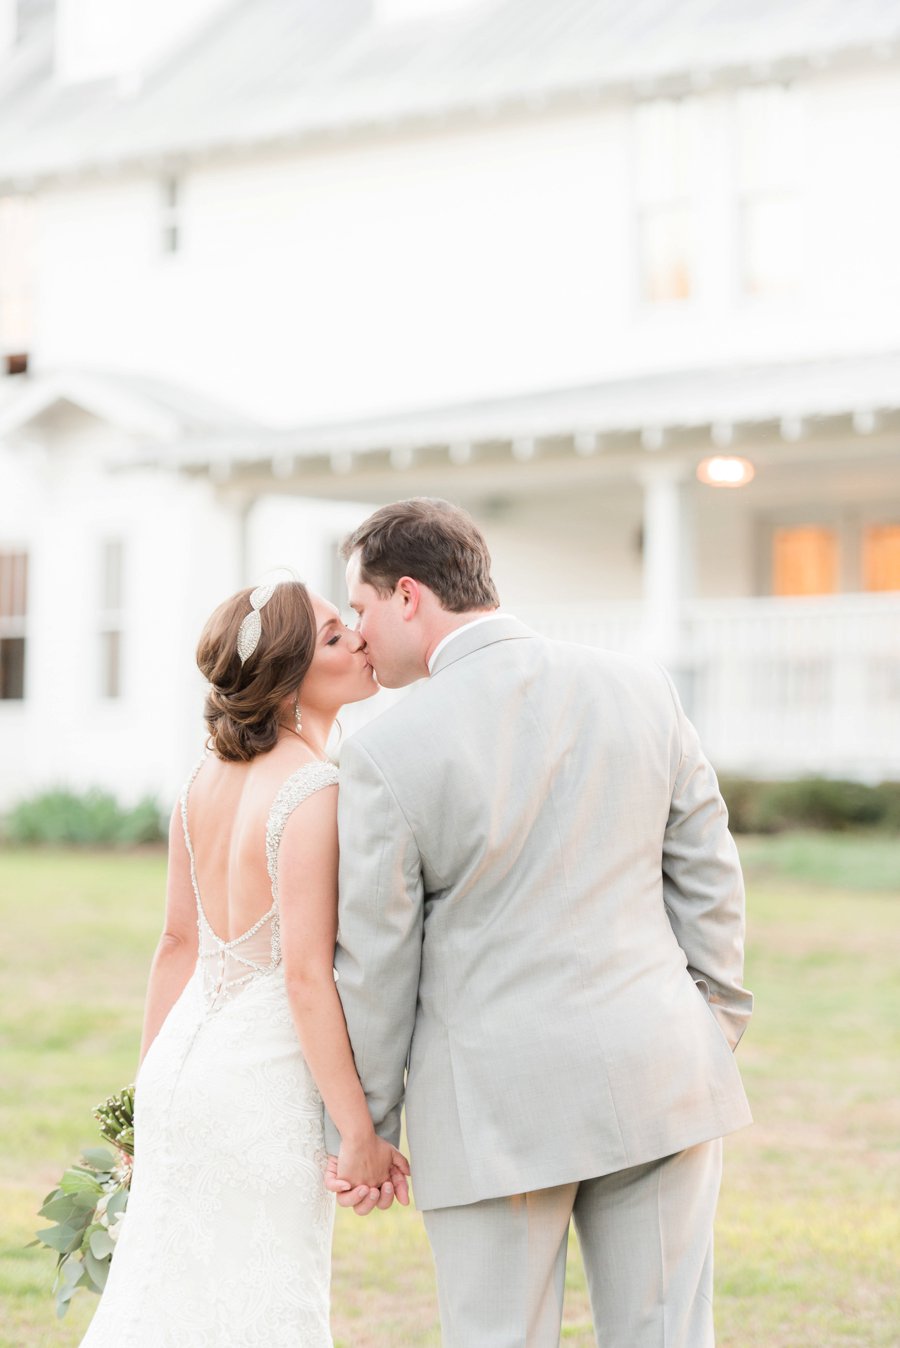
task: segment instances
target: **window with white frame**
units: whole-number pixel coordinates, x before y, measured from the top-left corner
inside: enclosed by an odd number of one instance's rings
[[[122,541],[117,539],[108,539],[103,542],[101,550],[99,637],[99,689],[101,697],[108,699],[118,699],[122,694],[123,598],[123,561],[124,547]]]
[[[863,533],[863,588],[868,591],[900,591],[900,521],[875,523],[866,526]]]
[[[8,355],[28,353],[31,345],[33,321],[35,211],[33,198],[26,195],[0,196],[0,349]]]
[[[801,197],[798,177],[802,161],[800,117],[796,94],[786,87],[773,85],[743,89],[737,94],[738,220],[740,283],[744,295],[767,297],[791,296],[800,286],[803,250]]]
[[[662,304],[687,300],[693,295],[696,285],[694,177],[696,171],[697,119],[696,99],[664,99],[640,104],[635,111],[635,129],[637,220],[641,297],[648,304]]]
[[[772,539],[772,593],[777,596],[805,596],[837,593],[839,587],[839,535],[837,529],[830,525],[811,523],[775,528]]]
[[[25,695],[25,680],[28,567],[28,556],[24,551],[0,550],[0,701],[23,700]]]
[[[160,197],[159,242],[160,250],[163,255],[173,255],[180,251],[182,240],[182,185],[178,176],[170,175],[162,179],[160,186]]]

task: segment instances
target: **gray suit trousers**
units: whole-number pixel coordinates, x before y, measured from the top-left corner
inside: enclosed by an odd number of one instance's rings
[[[664,1158],[589,1180],[462,1206],[426,1210],[423,1215],[435,1258],[444,1348],[559,1348],[569,1224],[575,1222],[589,1286],[595,1332],[601,1348],[713,1348],[713,1224],[722,1171],[722,1140],[717,1138]]]

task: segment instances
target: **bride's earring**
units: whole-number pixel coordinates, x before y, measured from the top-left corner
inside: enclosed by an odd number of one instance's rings
[[[295,701],[294,714],[294,724],[295,732],[299,737],[302,733],[302,720],[299,695]]]

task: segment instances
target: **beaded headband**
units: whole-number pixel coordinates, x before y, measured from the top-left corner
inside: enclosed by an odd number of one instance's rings
[[[277,577],[269,582],[258,586],[252,591],[249,597],[251,609],[242,621],[238,631],[236,647],[242,666],[254,652],[259,642],[261,634],[261,623],[260,612],[270,599],[279,584],[292,581],[296,578],[289,574]]]
[[[237,652],[242,664],[252,655],[258,644],[261,634],[261,623],[260,612],[274,592],[277,582],[270,584],[256,587],[249,596],[251,609],[242,621],[237,636]]]

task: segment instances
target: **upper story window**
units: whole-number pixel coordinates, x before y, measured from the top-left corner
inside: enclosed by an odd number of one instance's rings
[[[650,101],[637,107],[635,117],[637,181],[638,238],[641,294],[644,301],[653,305],[690,299],[696,288],[694,176],[696,170],[697,112],[695,99]]]
[[[119,540],[108,540],[103,543],[101,556],[99,645],[100,695],[105,698],[117,700],[122,694],[123,594],[123,543]]]
[[[182,206],[183,190],[181,180],[173,175],[162,179],[160,186],[160,197],[159,242],[160,250],[163,255],[172,255],[179,252],[182,244]]]
[[[35,212],[33,199],[27,196],[0,196],[0,347],[10,365],[9,356],[26,356],[32,346]]]
[[[796,94],[781,86],[762,86],[741,90],[737,97],[737,128],[739,215],[740,284],[744,295],[776,297],[794,295],[799,287],[803,252],[801,199],[798,178],[802,159],[800,143],[800,120]]]
[[[22,700],[25,694],[25,677],[28,559],[24,551],[0,551],[0,700]]]

